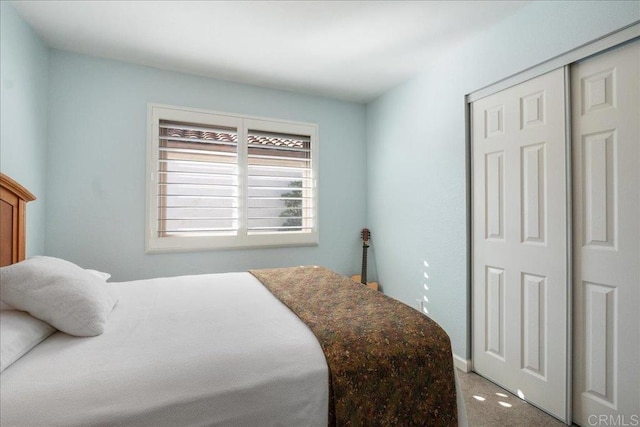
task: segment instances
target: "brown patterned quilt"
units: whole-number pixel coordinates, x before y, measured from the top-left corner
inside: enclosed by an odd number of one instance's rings
[[[330,393],[329,424],[343,426],[457,426],[456,395],[452,356],[449,337],[437,323],[408,306],[325,268],[319,267],[293,267],[250,271],[268,289],[308,325],[317,338],[325,354],[330,374]]]

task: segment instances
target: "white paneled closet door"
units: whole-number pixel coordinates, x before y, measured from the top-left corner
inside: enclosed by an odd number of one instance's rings
[[[638,425],[640,418],[640,41],[575,64],[572,68],[572,83],[574,214],[574,412],[574,422],[583,425]]]
[[[472,103],[473,230],[473,367],[477,372],[561,419],[567,420],[567,369],[568,363],[567,312],[568,290],[566,156],[567,149],[565,115],[565,74],[562,68]]]

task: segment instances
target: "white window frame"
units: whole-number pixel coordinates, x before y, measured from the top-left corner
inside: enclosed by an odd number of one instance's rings
[[[192,108],[148,103],[146,206],[146,253],[180,252],[225,249],[306,246],[318,245],[319,238],[318,215],[318,124],[298,122],[267,118],[232,114]],[[157,166],[159,161],[159,120],[172,120],[238,128],[239,209],[240,225],[237,235],[213,236],[171,236],[159,237],[158,229],[159,219],[159,194]],[[256,127],[264,131],[295,134],[309,135],[311,140],[311,189],[304,192],[306,196],[310,191],[312,199],[312,206],[306,209],[310,210],[313,218],[313,225],[310,232],[293,232],[247,233],[246,187],[247,167],[247,129]]]

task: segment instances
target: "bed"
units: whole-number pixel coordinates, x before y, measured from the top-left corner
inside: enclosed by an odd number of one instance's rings
[[[311,266],[165,278],[114,283],[107,281],[109,275],[51,257],[32,257],[24,261],[24,233],[2,233],[2,251],[12,250],[11,256],[2,254],[3,266],[0,272],[2,371],[0,375],[0,426],[85,426],[94,425],[187,426],[206,425],[239,426],[415,425],[449,426],[466,423],[455,379],[449,338],[437,324],[414,309],[323,267]],[[34,197],[10,178],[2,176],[2,230],[24,228],[24,203]],[[14,336],[24,347],[9,360],[4,354]],[[34,336],[24,345],[26,332]]]

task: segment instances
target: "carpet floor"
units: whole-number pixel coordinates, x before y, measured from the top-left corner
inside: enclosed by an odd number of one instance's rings
[[[565,424],[541,410],[531,405],[475,373],[465,373],[457,370],[466,409],[469,427],[491,427],[495,426],[504,427],[511,426],[524,427],[528,426],[543,427],[558,427],[565,426]]]

